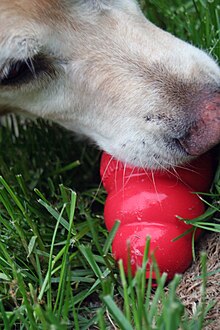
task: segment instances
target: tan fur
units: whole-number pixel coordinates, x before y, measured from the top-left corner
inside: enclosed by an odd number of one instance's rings
[[[49,1],[45,0],[1,0],[0,5],[0,108],[4,111],[13,111],[34,116],[39,116],[52,120],[73,131],[91,138],[100,147],[123,161],[139,166],[164,167],[175,165],[191,159],[196,131],[202,132],[203,128],[191,130],[203,117],[203,111],[212,100],[216,100],[220,87],[220,71],[216,63],[205,53],[161,30],[145,19],[135,1],[109,0],[78,1],[74,0]],[[7,83],[6,79],[11,67],[19,61],[27,61],[34,75],[23,82]],[[202,144],[202,152],[219,142],[217,121],[211,145],[207,142]],[[189,149],[186,153],[183,146],[190,131]],[[210,123],[204,123],[204,132],[210,127]],[[216,118],[220,108],[216,106]],[[200,138],[205,139],[205,135]]]

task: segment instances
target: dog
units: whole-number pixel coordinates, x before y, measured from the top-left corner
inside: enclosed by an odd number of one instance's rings
[[[81,136],[85,136],[95,142],[97,146],[122,161],[131,165],[152,168],[167,168],[187,162],[210,149],[220,141],[220,70],[216,62],[206,53],[160,29],[147,20],[142,13],[136,1],[110,0],[0,0],[0,114],[12,112],[31,117],[42,117],[55,122]]]

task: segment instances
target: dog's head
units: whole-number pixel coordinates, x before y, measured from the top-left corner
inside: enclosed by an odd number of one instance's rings
[[[13,111],[20,113],[27,113],[53,120],[67,128],[92,139],[98,146],[122,161],[135,165],[156,168],[179,164],[203,153],[220,141],[220,70],[216,63],[205,53],[161,30],[145,19],[135,1],[106,0],[63,0],[59,1],[51,0],[1,0],[0,5],[0,106],[2,112]]]

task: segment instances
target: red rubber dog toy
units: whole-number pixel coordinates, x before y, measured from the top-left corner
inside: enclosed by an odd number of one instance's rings
[[[214,168],[214,163],[212,155],[208,153],[204,155],[187,166],[166,171],[150,171],[142,168],[134,168],[126,165],[112,158],[109,154],[103,153],[101,163],[100,171],[103,183],[108,195],[105,206],[104,213],[105,223],[108,230],[111,230],[116,220],[120,220],[121,223],[113,242],[112,248],[113,254],[116,260],[122,259],[125,271],[127,272],[128,266],[128,241],[130,242],[129,247],[130,262],[133,275],[139,265],[141,267],[147,237],[151,237],[149,256],[154,253],[159,269],[161,273],[166,272],[168,280],[172,279],[175,273],[183,273],[190,265],[192,261],[192,249],[191,242],[193,230],[179,240],[172,241],[192,227],[176,217],[178,216],[185,219],[192,219],[202,214],[205,209],[204,205],[198,195],[192,192],[205,192],[209,190],[213,178]],[[146,271],[146,278],[149,278],[149,266],[152,261],[149,258],[149,264]],[[197,229],[196,233],[196,237],[200,236],[201,230]]]

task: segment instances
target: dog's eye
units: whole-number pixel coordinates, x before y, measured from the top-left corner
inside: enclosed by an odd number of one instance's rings
[[[30,71],[26,63],[22,61],[17,61],[19,62],[14,63],[11,65],[6,69],[2,79],[1,80],[1,84],[9,84],[15,82],[24,75],[28,73]]]
[[[14,62],[6,66],[2,71],[2,73],[0,70],[0,85],[9,86],[20,84],[27,83],[37,78],[41,74],[46,74],[51,75],[54,71],[49,61],[45,57],[41,56],[38,56],[31,59],[19,60],[21,61]]]

